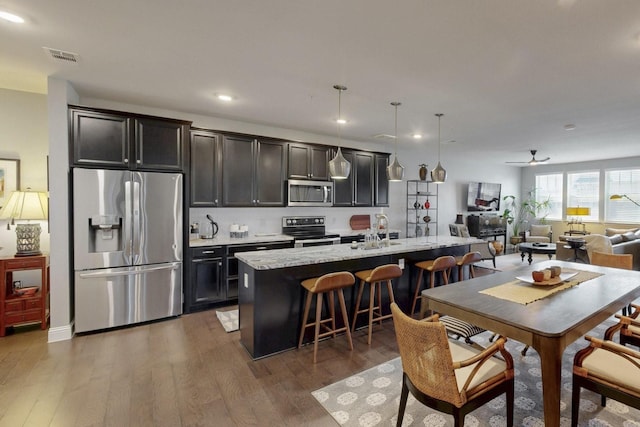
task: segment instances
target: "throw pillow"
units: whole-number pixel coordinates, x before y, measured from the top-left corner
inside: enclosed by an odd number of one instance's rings
[[[635,232],[639,230],[638,228],[628,229],[607,228],[606,228],[605,231],[605,235],[610,237],[616,234],[624,234],[628,232]]]
[[[616,234],[609,237],[610,242],[612,245],[615,244],[621,243],[623,240],[623,236],[620,234]]]
[[[622,234],[622,240],[625,241],[629,241],[634,240],[637,238],[635,234],[636,233],[629,231],[631,232],[629,232]]]

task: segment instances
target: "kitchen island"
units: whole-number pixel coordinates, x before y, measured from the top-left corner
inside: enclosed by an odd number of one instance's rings
[[[235,255],[239,261],[239,293],[238,298],[241,341],[254,360],[297,347],[303,306],[303,290],[300,284],[302,280],[336,271],[349,271],[354,272],[390,263],[397,263],[404,268],[403,276],[394,281],[394,299],[405,312],[409,309],[417,275],[413,263],[446,255],[460,256],[469,251],[469,244],[483,242],[479,239],[447,236],[428,236],[426,237],[392,240],[389,245],[374,249],[352,249],[350,244],[333,245],[239,253]],[[348,310],[352,313],[356,286],[344,291]],[[358,325],[364,325],[366,320],[362,315]],[[369,303],[363,298],[363,305]],[[388,306],[388,299],[382,304]]]

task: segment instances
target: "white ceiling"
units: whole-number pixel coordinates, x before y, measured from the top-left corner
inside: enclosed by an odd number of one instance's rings
[[[450,153],[466,153],[486,162],[529,161],[529,149],[538,149],[537,158],[551,157],[550,164],[640,155],[640,41],[640,1],[636,0],[305,0],[107,0],[0,0],[0,8],[23,16],[27,23],[20,25],[0,21],[0,87],[34,91],[44,88],[49,74],[70,81],[82,97],[99,98],[313,132],[335,136],[338,98],[334,83],[349,87],[342,97],[342,113],[350,122],[343,127],[343,137],[360,141],[375,141],[374,134],[393,134],[393,101],[403,102],[398,111],[399,145],[437,143],[437,113],[442,111],[442,140]],[[76,53],[81,57],[77,65],[51,60],[43,46]],[[231,93],[237,100],[225,104],[213,98],[217,92]],[[423,132],[426,137],[418,143],[409,137],[414,132]],[[565,124],[575,124],[576,130],[564,131]]]

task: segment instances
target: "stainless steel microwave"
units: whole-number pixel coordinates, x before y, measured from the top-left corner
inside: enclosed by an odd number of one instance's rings
[[[333,188],[334,183],[330,181],[290,180],[288,182],[288,206],[333,206]]]

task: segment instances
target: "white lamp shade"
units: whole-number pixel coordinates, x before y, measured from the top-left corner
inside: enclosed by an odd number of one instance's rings
[[[446,182],[447,172],[441,165],[439,161],[436,167],[436,168],[431,171],[431,178],[434,183],[438,184]]]
[[[332,179],[345,179],[349,176],[351,168],[350,162],[346,160],[342,154],[340,147],[339,147],[335,157],[329,161],[329,169],[330,175]]]
[[[389,181],[402,181],[404,174],[404,168],[398,161],[397,156],[394,156],[394,160],[392,164],[387,167],[387,174]]]
[[[44,220],[48,218],[48,197],[46,192],[42,192],[26,190],[27,191],[16,191],[12,192],[7,202],[0,213],[0,219],[6,219],[29,220]]]

